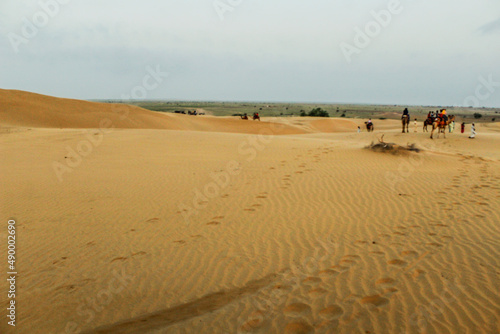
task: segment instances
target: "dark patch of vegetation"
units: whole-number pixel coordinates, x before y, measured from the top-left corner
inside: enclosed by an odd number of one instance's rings
[[[480,119],[482,116],[482,114],[478,113],[474,113],[473,115],[475,119]]]
[[[329,117],[329,113],[321,108],[314,108],[308,113],[307,113],[303,110],[301,110],[300,115],[302,117],[308,116],[311,117]]]

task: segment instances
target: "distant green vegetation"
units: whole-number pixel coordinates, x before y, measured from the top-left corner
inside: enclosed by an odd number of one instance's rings
[[[500,112],[500,109],[475,108],[440,106],[411,106],[389,105],[341,104],[281,103],[251,102],[215,102],[183,101],[123,101],[110,100],[102,102],[117,103],[125,103],[138,106],[153,111],[173,113],[177,111],[183,111],[187,114],[188,111],[193,111],[197,109],[200,112],[204,112],[208,115],[232,117],[232,115],[244,114],[251,115],[255,112],[259,113],[261,117],[297,117],[301,116],[322,117],[334,117],[357,118],[367,119],[369,118],[400,119],[402,113],[405,107],[408,107],[412,120],[416,117],[418,121],[422,121],[426,118],[428,111],[446,108],[449,115],[455,115],[460,121],[466,118],[470,118],[474,117],[474,113],[481,113],[482,116],[481,121],[491,121],[495,113]],[[310,113],[305,111],[310,109]]]
[[[328,112],[327,112],[321,108],[314,108],[308,113],[307,113],[303,110],[301,110],[300,116],[303,117],[307,116],[312,117],[329,117],[329,116]]]

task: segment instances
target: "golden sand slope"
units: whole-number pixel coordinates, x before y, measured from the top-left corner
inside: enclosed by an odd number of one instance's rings
[[[383,133],[317,133],[318,125],[310,121],[288,118],[290,128],[299,128],[308,134],[276,136],[264,129],[263,135],[214,132],[218,125],[210,126],[212,132],[139,129],[121,129],[102,134],[98,130],[66,129],[20,129],[0,134],[3,157],[1,166],[2,214],[0,233],[5,230],[8,217],[18,220],[18,321],[15,333],[183,333],[495,333],[499,332],[500,184],[500,135],[496,127],[479,126],[477,140],[468,140],[466,134],[449,134],[446,139],[431,141],[425,133],[400,134],[398,123],[384,122],[385,140],[402,144],[415,141],[425,152],[401,156],[371,152],[362,148]],[[2,320],[0,333],[14,333]],[[4,293],[0,298],[2,307],[8,302]],[[6,258],[4,245],[0,256]]]
[[[286,124],[282,124],[278,127],[274,123],[264,122],[244,121],[234,118],[198,117],[155,112],[129,105],[100,103],[58,98],[20,91],[0,89],[0,122],[1,126],[52,128],[106,128],[110,127],[124,129],[167,129],[220,132],[255,133],[265,132],[277,134],[296,134],[305,133],[305,130]]]

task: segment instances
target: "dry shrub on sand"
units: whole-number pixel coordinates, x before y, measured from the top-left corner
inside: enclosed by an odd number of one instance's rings
[[[383,141],[384,134],[379,140],[379,143],[375,144],[373,142],[365,148],[372,150],[376,152],[389,153],[397,155],[400,154],[406,154],[409,152],[417,152],[417,153],[421,151],[420,149],[416,147],[416,144],[407,144],[406,148],[395,143],[387,143]]]

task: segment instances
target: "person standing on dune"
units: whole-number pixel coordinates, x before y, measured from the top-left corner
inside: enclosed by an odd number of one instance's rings
[[[417,132],[417,120],[415,117],[414,124],[414,132]]]
[[[476,124],[472,123],[471,128],[471,135],[469,137],[470,139],[474,139],[476,134],[475,129],[475,125]]]
[[[465,125],[464,121],[461,125],[461,133],[464,133],[465,129]]]

